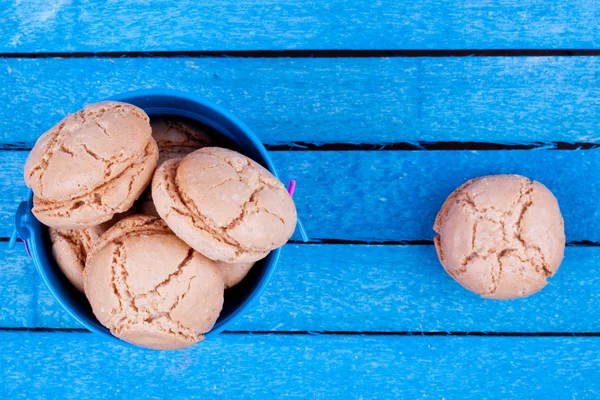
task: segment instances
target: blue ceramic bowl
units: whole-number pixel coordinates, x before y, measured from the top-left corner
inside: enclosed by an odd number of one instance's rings
[[[229,146],[258,162],[275,175],[275,170],[264,146],[247,126],[227,111],[216,105],[194,95],[176,91],[147,89],[120,94],[107,99],[130,103],[142,108],[151,118],[166,115],[184,117],[195,121],[210,128],[228,142]],[[115,337],[97,321],[85,296],[76,290],[60,271],[52,256],[48,229],[37,220],[31,212],[33,195],[30,190],[27,200],[19,205],[15,219],[17,233],[24,242],[39,273],[58,302],[79,322],[88,329],[109,339],[124,344],[131,345]],[[235,321],[261,294],[275,269],[281,249],[275,249],[264,259],[256,263],[245,279],[233,288],[226,290],[224,306],[219,318],[214,327],[206,336],[211,337],[223,331]]]

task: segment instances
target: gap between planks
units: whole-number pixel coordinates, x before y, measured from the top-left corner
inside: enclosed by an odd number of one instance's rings
[[[354,245],[377,246],[433,246],[434,244],[433,240],[415,240],[379,241],[353,240],[331,239],[323,239],[313,238],[307,241],[293,239],[289,240],[287,244],[294,245]],[[600,247],[600,243],[586,240],[582,240],[580,241],[571,241],[566,243],[566,247]],[[0,243],[5,242],[9,242],[11,238],[5,237],[0,237]],[[17,238],[17,242],[22,242],[21,238]]]
[[[410,331],[385,332],[371,331],[356,332],[354,331],[225,331],[220,334],[229,335],[296,335],[300,336],[305,335],[342,336],[411,336],[442,337],[600,337],[600,332],[469,332],[451,331],[447,332],[435,331],[430,332]],[[0,327],[0,332],[52,333],[56,332],[67,333],[93,333],[85,329],[71,328],[8,328]]]
[[[8,52],[0,53],[0,58],[38,59],[43,58],[154,58],[199,57],[261,58],[364,58],[403,57],[411,58],[420,57],[545,57],[558,56],[562,57],[569,56],[600,56],[600,49],[556,49],[552,50],[536,49],[484,49],[428,50],[423,49],[407,50],[391,50],[266,50],[196,51],[123,51],[79,52],[38,52],[34,53]]]
[[[580,142],[545,142],[511,143],[476,142],[455,142],[451,141],[429,142],[415,141],[417,142],[375,143],[325,143],[293,142],[281,144],[265,144],[265,148],[270,151],[450,151],[487,151],[510,150],[591,150],[600,148],[600,143]],[[0,151],[31,151],[31,145],[23,142],[15,143],[0,143]]]

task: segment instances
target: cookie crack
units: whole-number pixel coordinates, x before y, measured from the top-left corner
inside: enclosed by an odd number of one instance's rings
[[[246,216],[252,214],[249,209],[250,205],[254,204],[257,205],[256,198],[259,193],[265,188],[263,187],[257,187],[251,194],[248,200],[242,205],[242,209],[239,215],[235,218],[226,226],[223,229],[227,231],[236,227],[240,225],[243,221]]]
[[[472,238],[471,242],[472,248],[474,251],[476,247],[475,245],[476,239],[476,235],[478,223],[478,221],[476,221],[473,223],[472,230]]]
[[[139,299],[144,299],[153,294],[157,294],[158,290],[170,284],[174,278],[175,280],[182,275],[186,266],[188,266],[192,260],[194,256],[194,250],[190,248],[188,252],[182,261],[178,265],[175,272],[168,275],[167,278],[150,290],[140,295],[135,297]]]
[[[232,181],[236,181],[238,179],[234,178],[228,178],[223,181],[217,184],[211,186],[206,190],[212,190],[225,184]]]
[[[75,154],[69,149],[63,144],[60,145],[59,150],[60,151],[71,156],[71,157],[75,157]]]
[[[516,201],[515,204],[523,203],[521,211],[515,225],[516,225],[515,239],[520,243],[524,251],[532,250],[537,254],[541,261],[541,266],[534,262],[533,256],[528,256],[527,261],[530,262],[537,272],[547,278],[553,276],[553,274],[549,268],[544,255],[539,246],[529,245],[523,237],[522,229],[522,222],[526,212],[533,205],[533,201],[531,197],[533,190],[533,183],[529,181],[526,185],[523,185],[520,191],[520,195]]]
[[[94,244],[92,248],[88,254],[88,258],[91,258],[99,250],[106,246],[109,242],[119,243],[124,241],[130,237],[137,236],[151,236],[161,234],[169,233],[169,230],[153,230],[150,229],[146,230],[139,230],[133,231],[113,237],[110,237],[103,241],[102,238]]]
[[[498,223],[500,219],[494,219],[489,217],[488,213],[491,212],[498,214],[503,217],[505,217],[510,214],[510,211],[505,211],[492,206],[480,208],[475,203],[474,199],[468,192],[464,192],[463,197],[459,199],[459,203],[461,202],[471,208],[477,215],[480,219],[484,219],[488,220],[492,222]]]
[[[63,122],[58,125],[55,133],[50,139],[44,149],[42,158],[38,162],[31,170],[29,174],[29,179],[32,179],[35,173],[39,171],[38,175],[37,180],[40,190],[40,194],[43,194],[43,179],[45,172],[54,153],[57,144],[61,135],[63,129],[67,122]]]
[[[87,154],[88,154],[93,158],[105,164],[105,168],[104,177],[107,178],[112,174],[112,169],[115,163],[115,161],[111,159],[107,159],[100,156],[89,148],[86,144],[83,144],[82,146]],[[118,159],[118,156],[115,157]]]
[[[111,261],[111,277],[110,281],[113,292],[117,299],[119,304],[119,308],[115,312],[119,313],[123,310],[123,301],[119,290],[116,283],[117,277],[116,265],[118,261],[118,255],[119,249],[122,244],[116,244],[116,248],[113,251],[113,255]]]
[[[549,268],[544,255],[539,246],[530,245],[529,248],[537,252],[537,253],[540,258],[542,263],[539,269],[536,266],[536,271],[546,277],[552,277],[554,274]]]
[[[497,250],[493,249],[488,249],[483,255],[476,251],[471,252],[470,254],[466,256],[462,259],[460,267],[456,272],[456,276],[459,276],[467,272],[468,264],[474,261],[474,260],[481,259],[485,260],[491,256],[497,253]]]
[[[272,212],[263,206],[262,206],[257,203],[257,207],[262,211],[273,216],[281,221],[281,223],[285,226],[286,224],[283,218],[280,216]]]
[[[108,133],[107,129],[96,121],[94,121],[94,124],[100,128],[104,135],[111,139],[112,141],[113,137]]]
[[[500,282],[503,270],[503,264],[502,260],[505,255],[507,251],[508,250],[503,250],[503,251],[497,254],[497,261],[498,265],[497,272],[495,275],[493,269],[491,275],[492,286],[491,290],[486,294],[488,295],[492,295],[496,293]]]
[[[245,157],[239,158],[238,159],[243,162],[239,163],[234,162],[227,156],[223,157],[218,155],[208,149],[207,148],[207,153],[221,161],[226,163],[232,168],[240,175],[243,171],[247,169],[257,174],[258,178],[258,181],[264,185],[274,189],[281,189],[285,190],[285,187],[276,179],[269,179],[262,174],[251,162],[249,158]],[[250,183],[246,180],[239,178],[246,183]]]
[[[126,256],[123,242],[115,241],[115,248],[113,251],[111,263],[111,286],[119,304],[118,309],[111,311],[111,321],[118,318],[117,324],[124,319],[127,318],[127,310],[132,309],[137,312],[137,308],[132,301],[133,297],[132,292],[127,281],[128,273],[125,267],[126,261]]]
[[[54,229],[54,233],[61,239],[68,243],[73,250],[76,254],[78,261],[85,265],[86,258],[86,250],[84,245],[81,239],[76,237],[74,235],[70,235],[63,231],[55,230]]]
[[[482,210],[479,209],[472,200],[467,197],[464,197],[457,199],[457,204],[459,204],[470,209],[473,215],[479,220],[483,220],[497,224],[501,223],[501,220],[492,218],[488,215],[487,216],[487,211],[492,208],[486,208]],[[499,211],[491,210],[497,212]]]
[[[172,319],[173,319],[172,315],[171,314],[177,307],[181,301],[187,297],[191,291],[192,283],[197,277],[198,276],[193,276],[189,279],[187,288],[183,293],[179,295],[167,313],[168,317]]]
[[[142,324],[147,324],[162,332],[175,336],[190,342],[196,342],[203,339],[204,335],[198,333],[191,329],[186,327],[178,321],[170,317],[169,313],[164,312],[158,314],[147,316],[142,320]],[[167,323],[175,326],[176,330],[171,327],[166,327],[159,322],[163,318]]]
[[[172,206],[171,209],[178,214],[191,218],[194,226],[210,234],[218,240],[222,242],[238,248],[240,247],[239,243],[229,236],[223,228],[218,228],[213,226],[207,222],[203,214],[200,213],[192,199],[189,198],[182,193],[181,192],[175,180],[168,174],[164,177],[167,184],[167,192],[174,193],[178,197],[175,200],[182,204],[189,212],[184,211]],[[173,190],[169,190],[171,185]]]

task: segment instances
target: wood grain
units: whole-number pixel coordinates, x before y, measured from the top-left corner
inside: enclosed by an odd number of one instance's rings
[[[596,48],[600,45],[598,24],[600,8],[595,0],[580,0],[568,2],[537,1],[527,2],[512,0],[465,2],[446,0],[415,2],[387,0],[372,2],[334,0],[328,2],[310,1],[298,2],[279,0],[265,2],[252,0],[240,1],[231,0],[200,2],[189,0],[174,2],[162,0],[149,3],[141,0],[96,2],[90,0],[47,2],[25,0],[16,2],[6,2],[0,13],[3,28],[0,32],[0,52],[53,52],[218,50],[353,49],[530,49]]]
[[[548,151],[544,150],[504,151],[356,151],[301,152],[286,151],[270,153],[282,181],[296,180],[298,184],[295,197],[299,214],[311,239],[331,239],[375,241],[432,240],[434,234],[432,227],[435,216],[446,198],[456,187],[473,177],[501,173],[518,173],[544,183],[557,196],[565,221],[567,240],[572,241],[588,240],[600,243],[600,230],[596,229],[600,221],[600,202],[592,200],[600,197],[600,181],[596,178],[600,167],[600,149],[580,151]],[[12,231],[13,215],[19,202],[26,194],[21,172],[28,152],[0,151],[0,212],[0,237],[8,237]]]
[[[230,329],[240,331],[337,331],[384,332],[600,332],[600,296],[596,290],[600,282],[600,247],[568,247],[562,267],[543,291],[526,299],[511,301],[485,300],[463,289],[445,273],[438,261],[433,246],[295,245],[287,245],[274,276],[256,305]],[[20,244],[16,250],[6,250],[6,243],[0,243],[0,303],[2,307],[0,327],[21,328],[81,328],[79,324],[69,316],[53,298],[38,276]]]
[[[324,143],[383,143],[433,141],[524,143],[558,141],[600,143],[600,97],[600,57],[534,57],[478,58],[271,59],[183,58],[128,59],[0,59],[0,98],[8,99],[0,110],[0,144],[29,148],[40,135],[69,113],[76,111],[88,103],[98,101],[118,93],[140,88],[164,88],[184,90],[212,100],[230,110],[248,124],[266,144],[283,144],[295,142]]]
[[[63,399],[98,398],[160,398],[168,394],[170,398],[282,398],[436,398],[456,399],[554,398],[594,398],[600,390],[600,383],[594,377],[600,365],[597,355],[600,350],[600,341],[594,338],[381,337],[282,335],[271,336],[241,335],[222,335],[187,350],[161,353],[145,350],[136,350],[101,341],[95,335],[84,333],[16,333],[0,332],[0,363],[5,369],[0,378],[4,396],[10,399],[26,393],[28,398],[50,397]]]

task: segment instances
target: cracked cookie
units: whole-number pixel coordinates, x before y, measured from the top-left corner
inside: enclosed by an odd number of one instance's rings
[[[542,289],[547,283],[547,279],[555,274],[563,258],[565,245],[564,223],[556,198],[544,185],[518,175],[496,175],[476,178],[467,182],[454,191],[445,202],[438,214],[433,228],[438,235],[434,240],[440,262],[448,273],[465,288],[486,298],[499,299],[510,299],[528,296]]]
[[[155,349],[178,349],[190,346],[202,340],[203,334],[209,331],[217,320],[222,308],[224,299],[224,282],[219,270],[215,263],[195,251],[174,235],[161,218],[139,215],[135,215],[124,219],[103,234],[89,252],[83,276],[85,293],[99,322],[111,330],[112,334],[130,343]]]
[[[24,171],[26,185],[34,191],[34,205],[32,211],[39,221],[48,226],[63,229],[82,229],[95,226],[111,219],[115,214],[128,210],[150,181],[158,159],[158,148],[152,136],[148,116],[140,109],[132,105],[115,102],[105,102],[88,105],[82,110],[68,116],[38,139],[27,160]]]
[[[212,138],[200,128],[193,124],[175,117],[161,117],[151,121],[152,135],[156,142],[159,150],[158,166],[165,161],[176,158],[182,158],[186,155],[200,148],[209,146],[213,144]],[[150,191],[141,203],[140,208],[141,212],[148,215],[159,216],[154,205]]]
[[[220,261],[215,262],[219,268],[224,280],[225,288],[230,288],[236,285],[244,279],[248,273],[255,263],[228,263]]]
[[[77,290],[83,293],[83,273],[88,252],[90,251],[93,244],[99,239],[102,234],[117,222],[131,214],[129,211],[114,216],[111,220],[94,227],[78,230],[49,228],[49,232],[52,245],[52,254],[60,269]]]
[[[79,292],[84,292],[83,283],[83,272],[85,265],[87,254],[90,250],[93,244],[101,235],[104,230],[99,226],[80,230],[67,230],[52,228],[49,229],[50,237],[52,244],[52,254],[62,272]]]
[[[163,162],[175,158],[182,158],[186,155],[200,148],[211,146],[213,142],[212,138],[198,127],[192,124],[174,117],[163,117],[155,120],[151,121],[152,135],[157,143],[159,150],[159,166]]]
[[[205,147],[187,155],[182,159],[174,159],[164,162],[155,172],[152,184],[153,199],[158,213],[166,222],[175,234],[196,250],[213,260],[231,263],[238,262],[252,262],[262,259],[272,250],[285,244],[294,232],[297,217],[294,203],[282,183],[267,170],[249,158],[231,150],[214,147]]]

